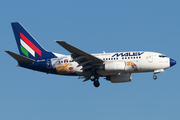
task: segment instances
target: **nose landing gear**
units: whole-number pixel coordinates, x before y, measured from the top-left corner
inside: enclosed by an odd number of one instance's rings
[[[153,78],[155,81],[157,78],[157,77],[154,73]]]
[[[164,72],[164,69],[157,69],[159,70],[154,70],[154,74],[153,79],[156,80],[157,78],[156,74]]]

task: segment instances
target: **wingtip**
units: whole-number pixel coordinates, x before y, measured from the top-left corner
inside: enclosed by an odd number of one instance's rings
[[[64,42],[65,44],[65,41],[57,40],[53,40],[58,43],[63,43]]]
[[[5,50],[5,52],[9,54],[14,53],[10,51],[8,51],[10,50]]]
[[[10,51],[8,50],[3,50],[7,53]]]

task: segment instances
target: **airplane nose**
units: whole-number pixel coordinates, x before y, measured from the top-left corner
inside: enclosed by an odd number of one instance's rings
[[[170,58],[170,67],[174,66],[176,63],[176,61]]]

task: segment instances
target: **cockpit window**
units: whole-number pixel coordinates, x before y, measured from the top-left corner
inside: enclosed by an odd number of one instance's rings
[[[164,55],[160,55],[158,56],[162,58],[166,57],[168,57]]]

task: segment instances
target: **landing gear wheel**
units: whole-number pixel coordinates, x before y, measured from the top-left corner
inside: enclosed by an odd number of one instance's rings
[[[95,83],[93,83],[95,87],[99,87],[100,85],[99,81],[97,80],[95,81],[93,82]]]
[[[154,74],[153,79],[156,80],[157,78],[156,74],[155,76]]]

